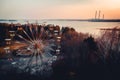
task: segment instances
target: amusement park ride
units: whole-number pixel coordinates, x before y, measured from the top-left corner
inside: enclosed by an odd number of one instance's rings
[[[52,26],[48,27],[48,30],[44,30],[45,25],[40,28],[39,27],[37,24],[33,26],[30,24],[26,25],[28,26],[27,29],[28,31],[21,26],[16,26],[18,27],[16,31],[9,31],[9,34],[10,38],[6,38],[5,41],[6,45],[8,46],[4,48],[4,49],[6,53],[12,53],[13,49],[12,51],[11,47],[15,42],[15,41],[13,42],[15,36],[16,36],[23,40],[18,42],[26,44],[26,46],[24,46],[15,51],[16,53],[16,57],[19,54],[23,55],[20,57],[19,55],[19,60],[17,57],[17,60],[13,59],[12,63],[10,64],[12,64],[16,67],[25,72],[29,72],[30,74],[34,74],[38,73],[42,75],[43,74],[47,74],[49,71],[51,74],[52,70],[51,66],[53,62],[57,60],[57,58],[60,53],[60,47],[61,49],[60,45],[61,37],[60,30],[54,29],[56,27]],[[44,39],[43,35],[49,35],[47,36],[49,37]],[[22,33],[22,35],[17,33],[19,31],[23,32]],[[30,56],[27,57],[23,57],[27,54]],[[50,37],[49,34],[51,34],[52,31],[52,35]],[[55,49],[51,48],[53,47],[57,47]],[[51,54],[51,52],[53,52],[56,54]],[[51,37],[53,38],[48,38]]]

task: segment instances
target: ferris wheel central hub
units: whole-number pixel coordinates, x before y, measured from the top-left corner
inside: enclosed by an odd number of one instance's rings
[[[34,47],[35,49],[39,49],[40,48],[40,44],[36,43],[35,42]]]

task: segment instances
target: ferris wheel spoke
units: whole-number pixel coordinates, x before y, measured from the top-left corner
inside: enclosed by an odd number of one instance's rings
[[[34,34],[33,33],[32,26],[30,26],[29,29],[32,36],[33,40],[35,40]]]
[[[31,44],[32,44],[32,42],[26,39],[22,36],[18,34],[16,34],[16,35],[25,41]]]
[[[24,34],[29,38],[32,43],[33,41],[29,35],[27,34],[25,30],[23,30]]]
[[[34,53],[33,53],[28,61],[27,67],[28,66],[30,66],[34,56]]]
[[[44,32],[44,28],[42,27],[41,26],[39,37],[38,37],[40,40]]]
[[[35,28],[36,36],[36,40],[38,40],[38,33],[39,35],[38,31],[38,27],[37,24]]]

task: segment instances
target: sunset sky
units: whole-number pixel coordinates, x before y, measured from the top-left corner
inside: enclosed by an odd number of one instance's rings
[[[85,19],[94,18],[95,12],[97,10],[101,10],[101,14],[104,14],[106,19],[112,19],[110,18],[116,19],[120,19],[120,0],[0,0],[0,18],[3,19],[59,19],[57,18],[62,19]]]

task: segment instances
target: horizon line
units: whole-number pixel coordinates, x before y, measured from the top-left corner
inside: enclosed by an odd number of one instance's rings
[[[85,18],[87,19],[79,18],[49,18],[37,19],[19,19],[7,18],[9,19],[0,18],[0,20],[87,20],[96,19],[94,18]],[[120,20],[120,18],[105,18],[107,19],[102,19],[105,20]],[[100,20],[102,20],[101,18]]]

